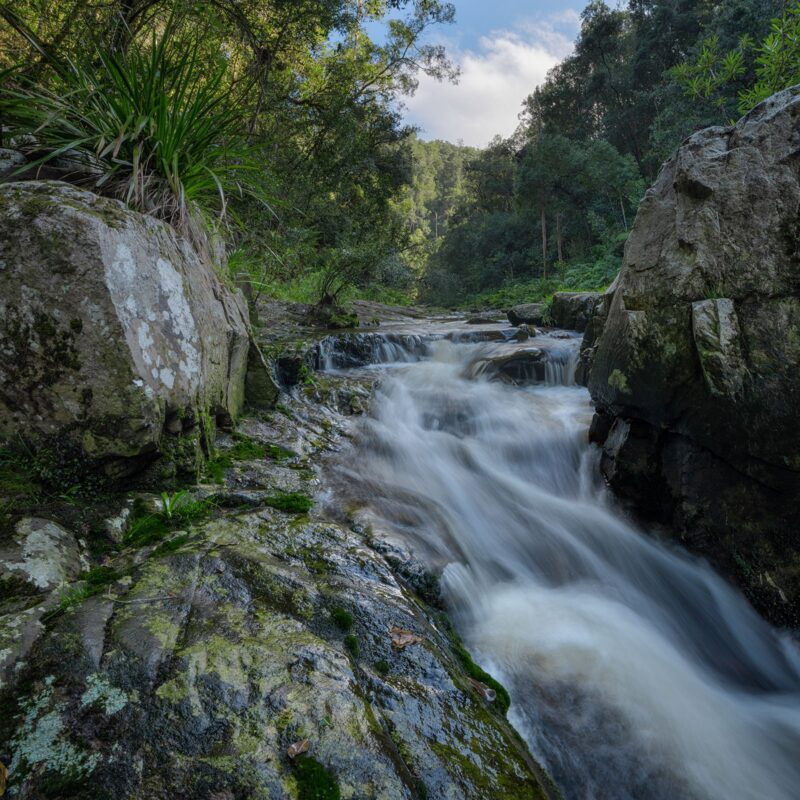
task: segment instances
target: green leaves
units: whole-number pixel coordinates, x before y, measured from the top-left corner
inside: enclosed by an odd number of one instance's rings
[[[772,20],[770,34],[756,47],[750,35],[741,36],[737,47],[725,53],[720,52],[719,36],[707,37],[696,61],[683,63],[672,69],[672,75],[691,98],[711,99],[717,107],[724,108],[731,87],[744,76],[755,73],[755,82],[738,92],[738,111],[745,113],[772,94],[800,82],[800,2],[797,2],[780,17]]]
[[[241,132],[241,119],[230,96],[226,63],[209,70],[201,56],[197,42],[181,40],[170,22],[159,38],[154,33],[146,45],[132,45],[124,54],[101,48],[84,62],[70,59],[56,69],[56,83],[52,88],[25,78],[14,88],[5,90],[0,99],[0,113],[8,120],[13,136],[22,137],[28,152],[42,153],[35,163],[45,163],[68,153],[86,167],[85,183],[99,191],[120,198],[136,209],[164,218],[191,236],[196,235],[199,215],[206,212],[224,217],[229,193],[251,193],[263,196],[263,189],[249,178],[258,168]]]

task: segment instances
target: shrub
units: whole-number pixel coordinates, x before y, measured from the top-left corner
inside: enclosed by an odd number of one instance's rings
[[[146,45],[132,44],[125,53],[100,48],[83,62],[69,60],[52,64],[57,78],[51,87],[22,76],[0,96],[0,111],[9,136],[15,138],[21,148],[37,155],[44,151],[34,163],[43,163],[69,153],[89,187],[125,201],[132,207],[167,220],[196,241],[202,230],[199,220],[206,211],[224,215],[229,192],[261,195],[252,154],[241,135],[241,114],[237,112],[226,82],[227,64],[222,60],[210,69],[201,56],[198,42],[179,41],[171,21],[159,38],[154,35]]]
[[[343,631],[347,631],[352,627],[354,620],[353,616],[343,608],[339,607],[336,607],[331,610],[330,616],[335,625]]]

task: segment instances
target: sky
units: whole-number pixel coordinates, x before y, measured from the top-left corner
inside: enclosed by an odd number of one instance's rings
[[[405,119],[420,128],[419,136],[423,139],[442,139],[483,148],[497,134],[507,137],[517,128],[523,99],[544,79],[547,71],[571,51],[579,26],[579,12],[586,2],[565,3],[552,0],[454,0],[456,7],[456,24],[441,27],[429,34],[428,41],[445,44],[451,57],[462,68],[458,84],[440,83],[422,74],[416,95],[405,99]]]

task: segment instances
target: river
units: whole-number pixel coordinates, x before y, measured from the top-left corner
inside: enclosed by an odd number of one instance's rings
[[[767,625],[735,590],[702,561],[637,529],[615,505],[598,475],[599,452],[587,442],[592,410],[587,390],[573,384],[579,338],[556,333],[519,345],[408,338],[387,340],[374,351],[381,377],[368,415],[359,424],[354,448],[343,455],[338,468],[353,495],[366,504],[373,521],[403,536],[428,562],[441,568],[443,595],[459,630],[477,660],[508,687],[512,697],[511,719],[567,798],[790,800],[800,797],[800,654],[791,638]],[[491,381],[491,358],[513,347],[542,349],[547,366],[537,383]]]

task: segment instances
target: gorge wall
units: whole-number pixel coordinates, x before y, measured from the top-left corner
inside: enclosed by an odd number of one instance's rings
[[[800,359],[800,86],[775,94],[731,127],[712,127],[692,135],[666,163],[642,203],[627,246],[622,271],[603,300],[584,340],[584,357],[590,364],[587,382],[597,409],[591,435],[603,448],[603,472],[615,491],[647,515],[668,522],[689,546],[702,553],[741,584],[753,603],[773,621],[796,627],[800,622],[800,381],[797,370]]]

